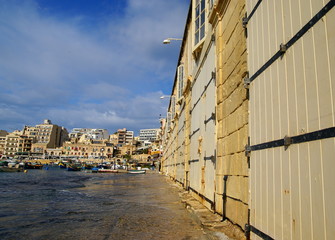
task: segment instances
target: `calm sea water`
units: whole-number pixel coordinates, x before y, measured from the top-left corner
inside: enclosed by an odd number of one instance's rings
[[[47,170],[30,170],[26,173],[0,173],[0,239],[144,239],[205,239],[203,232],[199,227],[190,217],[186,209],[181,205],[176,190],[167,183],[163,176],[156,174],[135,175],[123,174],[71,172],[54,167]]]

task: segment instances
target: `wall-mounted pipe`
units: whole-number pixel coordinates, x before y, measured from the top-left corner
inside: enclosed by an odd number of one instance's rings
[[[222,209],[222,221],[221,219],[222,223],[225,219],[226,221],[226,207],[227,195],[226,190],[227,192],[227,185],[228,175],[224,175],[223,179],[224,183],[223,185],[222,202],[223,202]]]

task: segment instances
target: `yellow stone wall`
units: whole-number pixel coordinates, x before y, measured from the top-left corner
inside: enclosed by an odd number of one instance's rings
[[[216,186],[216,212],[224,213],[229,220],[243,228],[248,221],[248,160],[244,152],[245,146],[248,140],[248,106],[247,91],[244,87],[243,83],[243,79],[247,71],[247,62],[246,39],[242,21],[245,14],[245,0],[230,0],[232,1],[219,0],[214,7],[211,17],[211,21],[215,33],[216,45],[216,54],[217,96],[216,102],[217,122],[217,153]],[[226,189],[227,198],[225,208],[224,210],[222,196],[224,189],[224,176],[227,176]]]

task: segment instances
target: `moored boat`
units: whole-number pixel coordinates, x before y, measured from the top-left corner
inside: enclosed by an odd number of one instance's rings
[[[65,169],[67,166],[68,165],[64,162],[59,162],[58,164],[59,168]]]
[[[0,168],[0,172],[23,172],[23,168],[19,167],[15,167],[1,166]]]
[[[82,167],[81,165],[73,164],[68,164],[67,169],[69,171],[81,171]]]
[[[145,174],[146,172],[146,170],[128,170],[127,173],[130,174]]]
[[[101,168],[100,170],[99,168],[97,172],[100,173],[118,173],[118,170],[114,169],[105,169]]]
[[[25,169],[41,169],[43,168],[43,164],[42,164],[38,162],[26,162],[24,166]]]

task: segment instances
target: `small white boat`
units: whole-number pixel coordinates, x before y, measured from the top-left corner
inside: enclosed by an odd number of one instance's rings
[[[130,174],[145,174],[146,172],[146,170],[128,170],[127,173]]]

